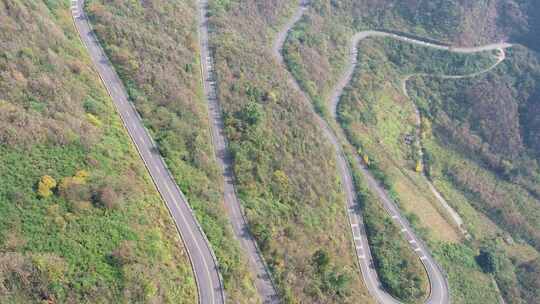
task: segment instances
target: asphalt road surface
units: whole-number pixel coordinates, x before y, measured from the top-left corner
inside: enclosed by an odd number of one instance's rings
[[[213,59],[208,46],[208,37],[207,0],[201,0],[199,3],[199,32],[201,65],[203,80],[204,91],[207,98],[209,109],[209,117],[212,127],[212,137],[215,154],[219,165],[224,178],[224,198],[225,206],[232,224],[233,230],[243,249],[249,261],[249,265],[255,276],[255,286],[264,304],[265,303],[272,304],[280,302],[279,297],[273,284],[271,277],[258,247],[249,230],[248,224],[237,196],[235,186],[235,179],[233,169],[233,159],[227,147],[227,141],[225,137],[222,113],[217,96]]]
[[[449,289],[445,274],[430,254],[427,247],[420,238],[416,236],[407,220],[403,217],[385,189],[375,179],[365,166],[359,155],[355,154],[355,159],[371,190],[377,194],[384,208],[400,228],[411,247],[419,257],[427,272],[430,284],[430,293],[425,303],[434,304],[445,304],[450,302]],[[499,50],[501,54],[495,64],[484,70],[467,75],[448,75],[440,77],[456,79],[476,76],[489,71],[505,59],[504,49],[511,47],[510,43],[497,43],[475,47],[454,47],[437,44],[381,31],[362,31],[353,36],[351,40],[349,64],[347,69],[335,86],[330,97],[331,115],[337,122],[337,106],[344,88],[350,82],[357,63],[357,45],[362,40],[371,37],[387,37],[430,48],[465,54],[494,50]],[[400,303],[380,288],[380,283],[376,281],[376,275],[374,272],[368,280],[367,286],[381,303]],[[360,260],[368,255],[364,254],[367,243],[355,238],[355,242],[360,241],[356,244]],[[359,214],[351,211],[353,217],[361,221]],[[418,76],[431,76],[427,74],[418,74]],[[353,226],[353,234],[357,227]],[[404,85],[406,89],[406,79]],[[364,264],[363,271],[366,267]]]
[[[225,303],[225,295],[215,256],[205,236],[197,222],[184,196],[171,176],[163,160],[157,151],[156,146],[147,132],[137,112],[128,99],[126,91],[122,83],[101,47],[91,28],[83,9],[85,0],[73,0],[71,9],[74,21],[81,38],[88,51],[98,73],[106,87],[116,107],[129,134],[148,170],[159,192],[166,204],[187,250],[195,277],[198,290],[198,299],[200,304],[220,304]]]
[[[348,214],[354,242],[356,253],[364,281],[370,293],[379,303],[390,304],[400,303],[383,289],[373,265],[374,265],[365,231],[365,227],[357,203],[350,168],[343,153],[340,141],[346,141],[342,129],[333,131],[326,121],[315,112],[309,98],[290,73],[289,81],[291,85],[299,91],[303,98],[305,104],[311,108],[316,117],[316,122],[330,142],[334,145],[337,155],[337,164],[347,199]],[[394,202],[390,198],[387,192],[365,167],[361,158],[357,154],[354,160],[360,169],[369,187],[379,198],[387,212],[400,228],[401,232],[421,261],[425,268],[428,275],[430,286],[430,291],[425,303],[434,304],[445,304],[450,303],[449,289],[445,274],[435,261],[422,240],[417,237],[406,219],[402,216]],[[336,111],[339,100],[344,88],[350,81],[356,64],[357,50],[356,46],[360,40],[373,36],[388,37],[436,49],[447,50],[460,53],[468,53],[508,48],[512,45],[505,43],[500,43],[477,47],[455,48],[415,39],[395,34],[378,31],[364,31],[355,35],[352,40],[350,62],[348,68],[333,90],[330,101],[332,117],[336,121]],[[282,48],[289,31],[300,19],[307,8],[307,2],[303,2],[278,34],[272,49],[275,56],[282,66],[286,69],[282,53]]]

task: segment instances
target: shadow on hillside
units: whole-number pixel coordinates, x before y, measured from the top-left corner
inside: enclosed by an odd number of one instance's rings
[[[517,38],[517,42],[525,45],[535,51],[540,52],[540,1],[531,1],[530,6],[527,10],[528,16],[528,32]]]

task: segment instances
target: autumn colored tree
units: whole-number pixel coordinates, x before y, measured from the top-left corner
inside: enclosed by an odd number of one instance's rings
[[[40,181],[38,183],[38,195],[43,198],[47,198],[53,194],[52,190],[57,186],[57,181],[56,183],[55,179],[48,175],[46,175],[41,177]]]

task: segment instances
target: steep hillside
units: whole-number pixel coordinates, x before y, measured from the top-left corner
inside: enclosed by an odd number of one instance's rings
[[[79,303],[162,302],[193,303],[196,299],[196,288],[188,259],[167,210],[153,186],[120,121],[110,100],[98,78],[73,26],[69,1],[37,1],[3,0],[0,4],[0,142],[0,257],[0,303]]]
[[[402,78],[411,73],[425,72],[439,74],[469,73],[487,66],[486,54],[459,56],[411,46],[401,42],[381,40],[362,41],[358,49],[358,66],[352,81],[341,100],[339,118],[350,140],[369,161],[371,168],[395,195],[402,209],[410,215],[420,231],[424,231],[437,257],[449,275],[454,303],[496,303],[496,290],[480,267],[485,256],[496,257],[498,269],[494,275],[506,301],[512,303],[525,303],[534,296],[534,284],[522,283],[537,269],[539,218],[537,210],[540,181],[538,175],[538,89],[539,85],[537,44],[538,20],[538,4],[532,1],[326,1],[311,1],[311,9],[291,33],[284,51],[291,71],[309,94],[320,112],[326,115],[330,92],[347,63],[350,39],[354,32],[364,29],[383,29],[441,41],[453,45],[477,45],[507,39],[526,44],[509,50],[505,62],[489,73],[471,80],[444,80],[428,77],[413,77],[407,84],[409,98],[403,92]],[[473,239],[465,241],[447,213],[431,193],[424,178],[414,170],[424,171],[444,197],[465,221],[465,227]],[[424,168],[419,163],[417,156],[422,155],[410,141],[416,134],[415,104],[420,108]]]
[[[97,34],[117,71],[128,89],[130,97],[149,129],[176,180],[186,195],[215,251],[219,262],[229,301],[236,303],[257,303],[257,296],[247,268],[247,264],[234,237],[223,205],[222,188],[223,180],[218,171],[213,152],[206,104],[201,87],[201,76],[198,49],[196,1],[168,1],[158,0],[139,2],[120,1],[116,2],[92,0],[87,2],[87,10]]]
[[[297,4],[284,1],[211,1],[211,33],[210,40],[215,60],[219,96],[225,118],[226,132],[234,158],[234,168],[238,183],[238,191],[254,234],[286,303],[368,303],[370,299],[361,281],[354,259],[343,194],[338,183],[334,150],[323,138],[314,121],[315,117],[311,114],[287,80],[287,74],[273,59],[271,49],[274,33],[272,29],[279,27]]]
[[[524,268],[536,271],[540,232],[540,216],[538,212],[540,181],[537,148],[533,134],[537,134],[538,84],[533,80],[540,79],[538,60],[540,56],[522,47],[518,47],[509,53],[508,61],[490,75],[469,81],[442,81],[426,79],[417,79],[410,84],[415,101],[432,123],[433,136],[426,147],[426,156],[431,159],[430,177],[440,183],[446,183],[464,194],[467,200],[474,208],[488,217],[502,231],[494,235],[492,231],[476,231],[476,237],[498,257],[499,268],[495,274],[508,303],[526,303],[534,291],[519,277],[525,274],[519,270]],[[537,249],[520,257],[512,257],[524,250],[513,246],[514,241]],[[512,247],[508,248],[500,241],[504,239]]]
[[[430,245],[437,259],[448,274],[453,303],[477,303],[483,300],[496,302],[497,294],[488,276],[484,276],[474,261],[474,251],[462,244],[463,237],[441,207],[429,189],[425,179],[419,174],[415,172],[417,164],[417,153],[415,145],[407,140],[415,135],[415,121],[413,104],[407,101],[402,92],[401,77],[413,73],[463,74],[491,65],[491,57],[482,54],[474,55],[468,61],[469,55],[452,55],[445,51],[434,51],[390,39],[372,38],[360,42],[358,64],[354,77],[341,98],[338,110],[340,122],[351,142],[363,156],[369,159],[369,167],[388,189],[418,231]]]

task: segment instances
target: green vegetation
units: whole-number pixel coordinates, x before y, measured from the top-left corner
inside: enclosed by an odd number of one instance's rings
[[[491,274],[496,272],[498,267],[496,259],[494,253],[486,249],[481,249],[479,254],[477,257],[477,262],[484,272],[489,273]]]
[[[120,121],[111,102],[98,78],[73,26],[69,1],[42,1],[4,0],[0,3],[0,135],[0,281],[0,303],[145,303],[156,302],[193,303],[196,299],[196,286],[187,257],[167,210],[153,186]]]
[[[499,303],[499,296],[492,285],[492,279],[484,274],[476,261],[477,252],[464,244],[441,243],[443,242],[431,246],[435,257],[442,267],[447,270],[448,278],[450,285],[451,298],[453,303]]]
[[[246,261],[232,232],[222,201],[222,180],[213,154],[206,102],[202,91],[198,49],[196,1],[173,1],[115,2],[94,0],[87,1],[88,11],[97,35],[128,90],[130,98],[143,118],[145,124],[149,129],[179,186],[185,193],[216,253],[229,301],[236,303],[253,303],[258,301]],[[261,120],[257,104],[246,108],[242,114],[251,125]]]
[[[214,53],[219,96],[224,113],[226,132],[234,158],[234,168],[238,184],[239,196],[246,211],[251,229],[256,238],[285,303],[368,303],[372,301],[361,283],[352,248],[343,196],[337,175],[333,148],[325,141],[315,123],[315,118],[302,103],[298,93],[288,86],[287,75],[272,57],[270,52],[272,40],[275,34],[272,30],[283,23],[297,4],[286,1],[231,1],[220,9],[214,8],[221,2],[211,1],[211,48]],[[322,250],[328,258],[328,265],[323,267],[313,262],[313,257]]]
[[[356,186],[359,190],[357,194],[361,207],[371,252],[373,257],[379,278],[383,286],[389,293],[405,303],[412,303],[421,302],[427,295],[429,288],[429,283],[424,269],[417,255],[414,254],[406,240],[403,238],[399,228],[382,207],[380,202],[370,193],[366,185],[364,185],[357,169],[354,177]]]
[[[508,59],[491,75],[466,81],[442,81],[434,79],[418,79],[410,84],[415,93],[415,101],[432,123],[433,137],[429,139],[426,149],[433,163],[429,168],[432,179],[450,186],[446,191],[460,191],[472,207],[494,223],[497,228],[497,234],[475,223],[470,226],[477,239],[491,244],[489,254],[484,251],[478,257],[485,271],[493,273],[506,301],[510,303],[526,303],[534,292],[528,284],[523,284],[521,268],[537,272],[537,268],[526,266],[538,258],[540,217],[537,209],[540,186],[537,151],[539,147],[534,139],[539,127],[535,118],[540,75],[540,67],[537,54],[522,47],[517,47],[509,52]],[[515,248],[514,242],[528,249],[526,254],[521,253],[523,248]]]
[[[496,242],[497,269],[493,274],[506,301],[512,303],[524,303],[534,295],[529,285],[523,284],[520,269],[528,269],[527,276],[536,269],[530,262],[537,259],[538,253],[532,246],[537,246],[538,218],[537,209],[539,180],[537,174],[538,129],[537,108],[538,93],[537,54],[520,47],[509,50],[507,61],[487,76],[479,77],[477,81],[413,77],[408,83],[411,101],[402,94],[402,77],[411,73],[458,74],[476,71],[492,64],[495,58],[486,54],[460,55],[426,49],[387,39],[368,39],[359,44],[359,64],[352,83],[343,96],[339,108],[339,117],[349,139],[364,158],[369,159],[370,168],[376,177],[382,181],[402,209],[415,223],[415,227],[428,242],[438,260],[448,272],[454,303],[498,303],[497,292],[489,276],[482,272],[475,259],[485,242]],[[382,1],[313,1],[312,7],[291,34],[285,48],[287,64],[323,114],[326,110],[329,92],[342,72],[348,56],[349,39],[355,31],[372,28],[403,31],[424,37],[430,37],[454,44],[481,44],[498,40],[506,35],[513,35],[533,47],[538,26],[533,17],[528,22],[525,17],[534,4],[521,1],[460,3],[456,1],[430,1],[400,2]],[[416,118],[412,101],[419,106],[422,119],[423,169],[446,199],[462,216],[472,237],[470,243],[463,240],[427,186],[424,178],[417,173],[419,150],[406,142],[415,136]],[[485,18],[473,17],[480,11]]]
[[[378,155],[370,158],[377,163],[378,175],[383,176],[393,193],[397,193],[401,207],[410,212],[417,213],[420,221],[416,226],[429,233],[423,234],[435,252],[435,256],[448,272],[450,285],[454,300],[459,303],[468,303],[484,301],[488,298],[497,301],[496,291],[488,277],[480,273],[480,269],[476,264],[474,251],[478,244],[474,243],[468,245],[450,244],[459,240],[436,236],[448,228],[444,228],[445,220],[434,226],[436,217],[441,218],[442,211],[435,210],[434,214],[428,215],[408,203],[409,199],[400,184],[410,182],[408,187],[421,189],[421,179],[412,173],[418,155],[414,146],[406,145],[406,135],[415,133],[414,113],[410,103],[403,109],[394,108],[406,101],[402,98],[400,78],[411,73],[466,74],[493,64],[485,54],[474,55],[483,66],[473,65],[471,68],[463,58],[470,55],[448,54],[449,65],[439,51],[428,50],[413,46],[409,52],[395,45],[402,42],[392,42],[386,39],[371,39],[360,43],[359,65],[351,85],[345,92],[339,108],[339,116],[348,136],[358,149],[369,155]],[[431,179],[441,176],[432,169],[438,160],[426,148],[426,168]],[[423,122],[423,141],[435,140],[430,131],[436,128],[436,121]],[[373,87],[373,81],[382,81],[387,78],[391,83]],[[466,256],[470,263],[460,263],[459,268],[453,265]],[[459,248],[458,252],[439,254],[449,248]],[[464,274],[474,279],[464,284],[462,278]],[[452,66],[454,70],[450,73],[444,70],[444,66]],[[428,118],[425,114],[421,107],[421,117]],[[432,202],[437,206],[435,200],[427,198]],[[477,232],[473,231],[474,236],[478,236]],[[371,86],[371,90],[363,89]],[[445,158],[451,159],[447,154]]]

